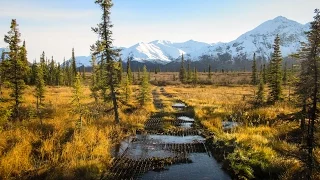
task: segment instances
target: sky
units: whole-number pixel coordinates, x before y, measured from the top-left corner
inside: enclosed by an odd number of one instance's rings
[[[114,42],[113,45],[119,47],[129,47],[139,42],[150,42],[154,40],[168,40],[174,42],[183,42],[191,39],[207,43],[226,42],[232,41],[244,33],[253,29],[265,21],[272,19],[280,15],[303,24],[312,21],[315,8],[320,8],[320,0],[270,0],[266,1],[256,0],[147,0],[113,0],[114,5],[111,11],[111,20],[114,26],[112,29]],[[68,60],[71,56],[72,49],[74,47],[76,56],[90,56],[90,45],[94,43],[98,37],[91,31],[91,27],[95,27],[100,20],[102,12],[93,0],[0,0],[0,35],[5,35],[10,29],[10,25],[11,19],[16,19],[21,33],[21,39],[26,41],[29,61],[38,60],[43,50],[48,58],[53,56],[56,61],[62,62],[64,57]],[[8,47],[1,37],[0,42],[0,47]]]

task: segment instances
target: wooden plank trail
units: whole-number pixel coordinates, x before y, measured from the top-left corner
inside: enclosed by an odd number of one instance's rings
[[[127,150],[125,150],[121,156],[114,159],[108,172],[100,179],[138,179],[145,173],[149,171],[161,171],[166,170],[168,166],[175,164],[185,163],[189,163],[193,162],[188,158],[188,153],[208,153],[206,146],[204,142],[178,143],[159,143],[149,142],[144,139],[133,138],[132,143],[141,141],[144,145],[152,144],[153,151],[160,150],[168,151],[173,153],[173,156],[161,158],[157,157],[143,158],[134,159],[127,156]],[[193,123],[179,119],[173,120],[164,120],[161,114],[164,106],[160,97],[159,93],[155,90],[152,91],[154,105],[161,113],[155,115],[151,117],[146,121],[145,125],[145,129],[147,134],[167,135],[174,136],[193,136],[200,135],[200,132],[196,129],[191,127],[189,128],[178,128],[177,130],[164,132],[163,128],[165,124],[168,124],[179,127],[178,126],[184,123]],[[172,98],[173,96],[165,92],[165,91],[162,87],[160,90],[161,94],[168,98]],[[176,117],[184,115],[180,112],[176,112]]]

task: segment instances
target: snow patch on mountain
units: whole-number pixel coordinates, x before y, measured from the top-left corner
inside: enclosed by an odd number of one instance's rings
[[[254,29],[245,33],[239,37],[235,40],[228,43],[219,43],[213,44],[209,47],[206,47],[191,56],[195,57],[206,54],[216,56],[219,54],[229,53],[234,57],[242,56],[250,60],[255,52],[257,56],[260,56],[267,60],[271,58],[271,55],[273,51],[273,46],[274,40],[277,34],[280,36],[280,48],[281,52],[284,57],[296,52],[300,49],[301,42],[306,42],[307,40],[306,36],[304,32],[309,30],[310,24],[303,25],[297,22],[293,21],[281,16],[265,22],[260,25]]]
[[[170,62],[183,54],[188,54],[201,49],[204,47],[209,46],[209,44],[201,42],[199,42],[191,40],[181,43],[172,43],[171,41],[161,40],[157,40],[147,43],[141,42],[129,48],[121,50],[122,58],[125,62],[127,58],[131,56],[133,57],[133,60],[141,62],[146,61],[155,61],[161,63],[166,63]]]

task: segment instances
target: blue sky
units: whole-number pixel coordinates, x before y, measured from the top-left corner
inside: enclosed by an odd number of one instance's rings
[[[320,7],[320,0],[270,0],[266,1],[254,0],[149,0],[113,0],[114,6],[112,10],[111,20],[114,25],[113,31],[114,45],[128,47],[140,42],[148,42],[159,39],[168,40],[175,42],[183,42],[191,39],[204,42],[211,43],[222,41],[227,42],[235,39],[242,34],[254,28],[266,20],[272,19],[280,15],[304,24],[312,20],[313,14],[313,10]],[[98,6],[94,4],[94,0],[0,0],[0,35],[6,34],[9,29],[11,19],[15,18],[20,26],[21,38],[26,40],[29,62],[39,58],[41,52],[45,51],[48,57],[54,56],[55,59],[61,62],[64,57],[69,58],[71,54],[71,50],[74,46],[76,55],[83,55],[88,56],[90,53],[89,48],[90,44],[94,43],[97,37],[90,29],[100,21],[100,11]],[[1,39],[0,47],[8,46]]]

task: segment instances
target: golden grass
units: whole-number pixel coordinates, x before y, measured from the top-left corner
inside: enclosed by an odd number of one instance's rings
[[[303,164],[300,160],[291,156],[287,157],[288,154],[293,153],[299,154],[299,145],[279,138],[279,136],[287,133],[299,128],[299,121],[287,121],[279,120],[279,114],[284,116],[299,112],[298,108],[285,101],[271,105],[260,107],[254,107],[251,102],[253,101],[256,88],[251,86],[234,86],[230,87],[216,86],[191,86],[186,85],[182,86],[166,86],[165,90],[190,105],[194,107],[197,118],[204,127],[215,134],[215,139],[220,141],[231,142],[235,141],[237,145],[235,152],[226,158],[237,163],[233,164],[233,168],[240,171],[248,173],[246,177],[250,177],[251,170],[246,168],[247,166],[258,167],[265,169],[262,171],[283,173],[281,177],[286,179],[294,174],[299,173]],[[230,131],[222,131],[222,121],[233,120],[242,123],[242,126],[236,128]],[[259,126],[247,126],[249,122],[258,122]],[[315,149],[315,156],[320,160],[319,149]],[[287,100],[288,92],[287,88],[282,92]]]
[[[21,176],[27,176],[36,177],[46,173],[46,178],[52,179],[71,178],[97,178],[101,173],[107,169],[111,161],[110,149],[123,138],[134,129],[143,128],[143,124],[154,109],[152,102],[148,105],[144,107],[140,107],[137,103],[136,98],[132,98],[131,106],[121,105],[120,109],[121,125],[115,125],[113,117],[113,112],[103,115],[99,115],[98,119],[91,118],[85,119],[81,129],[77,126],[78,116],[71,112],[72,87],[47,87],[45,94],[45,113],[42,126],[36,115],[35,107],[36,100],[33,95],[34,87],[27,87],[24,93],[23,102],[23,109],[25,115],[23,121],[8,123],[4,129],[0,130],[0,179],[21,178]],[[94,103],[94,99],[90,97],[90,91],[88,86],[85,86],[83,103],[91,108],[95,108]],[[0,102],[0,109],[7,109],[11,105],[10,101]],[[4,89],[3,97],[8,100],[10,91],[8,89]],[[135,85],[132,97],[136,97],[138,92],[138,87]],[[100,106],[106,109],[112,108],[109,103]],[[134,111],[126,114],[125,109],[133,107]],[[93,112],[93,109],[88,109],[88,112]]]

